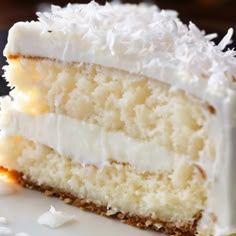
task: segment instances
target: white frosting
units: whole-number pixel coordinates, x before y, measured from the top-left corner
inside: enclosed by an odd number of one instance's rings
[[[41,215],[37,220],[38,224],[49,226],[51,228],[57,228],[69,222],[74,220],[75,218],[75,216],[73,215],[69,215],[65,213],[60,211],[56,211],[54,207],[52,206],[51,206],[49,211],[46,212]]]
[[[232,35],[232,28],[218,46],[214,46],[213,42],[209,41],[210,36],[206,36],[191,22],[188,27],[179,20],[175,11],[160,11],[155,7],[124,5],[109,5],[101,6],[94,2],[87,5],[69,5],[65,8],[53,7],[51,13],[38,13],[39,22],[21,22],[14,25],[9,32],[8,43],[4,52],[5,56],[21,54],[28,56],[35,56],[51,58],[67,62],[83,62],[99,64],[149,76],[177,87],[186,89],[197,96],[203,95],[207,100],[209,96],[218,97],[230,96],[230,92],[236,87],[232,81],[236,73],[235,51],[228,51],[224,53],[221,51],[229,42]]]
[[[236,137],[236,128],[227,125],[223,125],[223,126],[219,131],[219,146],[217,147],[218,157],[214,165],[212,166],[213,174],[211,194],[209,196],[209,210],[216,215],[217,219],[217,223],[215,227],[215,235],[218,236],[231,235],[236,233],[236,213],[235,209],[236,203],[236,188],[235,190],[236,172],[235,170],[236,166],[236,147],[235,143]]]
[[[188,27],[181,22],[173,11],[160,11],[154,7],[122,5],[110,5],[100,6],[94,2],[87,5],[69,5],[65,8],[53,7],[51,13],[39,13],[39,22],[16,23],[9,32],[8,43],[4,52],[5,56],[14,55],[39,56],[69,62],[79,62],[94,63],[148,76],[169,84],[174,88],[182,88],[190,94],[198,97],[204,101],[207,101],[216,108],[217,125],[214,126],[216,130],[214,134],[217,141],[216,159],[211,169],[212,189],[209,195],[209,211],[214,213],[217,217],[216,230],[215,235],[224,235],[236,233],[236,190],[234,184],[236,180],[236,146],[234,142],[236,138],[236,82],[236,66],[235,51],[230,50],[221,52],[229,42],[233,32],[231,28],[218,46],[209,40],[215,35],[206,36],[191,22]],[[133,140],[125,138],[120,144],[124,150],[113,149],[114,152],[122,152],[126,160],[131,152],[129,147],[135,144],[142,156],[141,150],[149,147],[151,157],[155,151],[160,156],[165,155],[164,165],[169,168],[169,161],[165,153],[158,153],[159,148],[150,143],[140,144]],[[42,116],[32,120],[39,133],[42,126],[37,126],[37,122],[43,122],[48,120],[47,129],[54,125],[54,129],[61,133],[67,130],[57,130],[56,125],[68,119],[64,117],[56,117],[49,113],[47,118]],[[121,140],[121,133],[116,136],[108,135],[98,131],[104,145],[111,146],[111,142],[115,143]],[[135,163],[130,155],[130,162],[148,168],[158,166],[162,158],[158,159],[158,165],[148,158],[140,164]],[[51,146],[66,154],[73,154],[60,145],[63,140],[53,140],[52,136]],[[95,157],[109,158],[109,148],[98,151],[101,155]],[[8,131],[15,132],[27,126],[19,127],[12,125],[8,125]],[[11,118],[16,124],[21,118],[23,123],[29,118],[14,114],[18,118]],[[92,133],[95,128],[91,126],[87,127]],[[41,141],[39,134],[31,133]],[[96,138],[92,135],[87,134],[83,137]],[[76,124],[81,128],[85,127],[82,123]],[[86,154],[93,156],[87,149]],[[95,145],[100,145],[95,139]],[[67,128],[73,133],[72,128]],[[85,149],[88,144],[84,143]]]
[[[144,142],[136,140],[127,136],[123,133],[111,132],[107,132],[98,126],[93,124],[82,122],[64,115],[62,115],[51,113],[41,115],[33,116],[23,113],[11,110],[9,110],[6,117],[5,115],[1,117],[1,127],[7,135],[19,135],[34,141],[48,146],[52,148],[62,155],[68,156],[77,162],[84,164],[93,164],[99,167],[108,161],[113,160],[123,163],[129,163],[141,171],[171,170],[181,160],[185,160],[185,158],[167,151],[165,148],[158,146],[155,141]]]

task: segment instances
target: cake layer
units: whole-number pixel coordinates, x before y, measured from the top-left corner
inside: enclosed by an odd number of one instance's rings
[[[104,128],[94,124],[91,124],[71,118],[67,116],[54,113],[45,113],[37,116],[28,114],[14,110],[14,103],[5,98],[2,102],[2,106],[5,110],[1,112],[0,126],[2,130],[2,135],[13,135],[22,136],[28,139],[48,146],[52,148],[62,155],[68,156],[77,162],[84,164],[93,164],[99,167],[103,166],[107,161],[114,160],[123,163],[128,163],[140,170],[145,171],[155,171],[162,170],[166,171],[173,170],[181,163],[186,161],[201,164],[207,175],[210,174],[209,170],[212,163],[212,157],[207,155],[207,146],[193,156],[189,155],[180,155],[165,147],[161,146],[154,140],[148,141],[144,141],[130,137],[122,132],[111,132],[104,130]],[[206,144],[209,140],[204,140]],[[192,145],[191,140],[188,145]]]
[[[158,220],[166,222],[172,222],[177,226],[192,224],[195,218],[204,208],[206,201],[206,186],[205,178],[202,173],[196,165],[184,164],[178,169],[168,172],[140,172],[128,164],[113,162],[109,162],[101,169],[91,165],[87,165],[83,166],[45,146],[27,140],[20,137],[11,137],[1,140],[1,157],[7,155],[9,159],[14,160],[17,171],[22,172],[24,177],[38,185],[49,186],[71,194],[76,197],[90,201],[99,206],[106,206],[110,211],[111,215],[118,212],[127,213],[132,216],[147,217],[154,221]],[[178,180],[182,184],[176,184]]]
[[[122,132],[126,135],[139,140],[155,142],[157,145],[177,154],[189,156],[193,159],[198,159],[201,152],[207,158],[214,159],[215,153],[215,137],[213,131],[209,128],[209,124],[215,123],[215,108],[211,106],[203,101],[194,98],[179,90],[175,90],[167,85],[146,77],[140,76],[122,71],[95,65],[80,63],[65,63],[42,59],[27,59],[22,57],[17,59],[9,61],[10,65],[6,69],[6,76],[11,85],[15,87],[11,94],[14,98],[15,107],[21,111],[35,115],[51,112],[59,114],[63,114],[81,121],[102,127],[107,131],[118,132]]]
[[[23,136],[24,137],[35,142],[38,142],[52,148],[62,155],[68,156],[76,162],[84,164],[92,164],[101,167],[108,161],[112,160],[123,163],[128,163],[140,170],[145,171],[155,171],[157,170],[170,171],[181,162],[185,161],[186,157],[190,161],[195,161],[190,157],[180,156],[165,148],[158,146],[156,142],[150,141],[142,142],[128,136],[121,132],[107,132],[99,126],[78,121],[67,116],[50,113],[36,116],[28,115],[24,113],[11,110],[6,113],[2,113],[1,122],[1,127],[4,131],[2,134]]]
[[[39,13],[39,22],[16,23],[10,31],[7,45],[4,52],[10,64],[6,69],[6,78],[15,89],[10,93],[14,100],[4,99],[1,109],[2,129],[0,148],[0,165],[15,169],[24,180],[41,189],[48,187],[86,201],[99,207],[110,209],[111,214],[120,213],[138,219],[150,219],[153,227],[159,228],[158,223],[166,222],[177,227],[182,232],[186,228],[193,228],[199,215],[203,214],[198,226],[200,235],[219,236],[236,233],[236,214],[234,209],[236,196],[234,185],[236,178],[236,146],[234,142],[236,135],[236,66],[235,51],[228,50],[223,52],[234,32],[231,28],[217,47],[209,39],[212,35],[206,36],[191,22],[188,27],[181,22],[173,11],[159,11],[156,7],[121,5],[110,5],[100,6],[95,2],[85,5],[69,5],[65,8],[52,7],[52,12]],[[62,133],[72,143],[68,143],[61,138]]]
[[[82,63],[65,63],[39,58],[33,58],[15,57],[10,60],[10,64],[6,69],[6,75],[11,84],[15,88],[11,93],[15,100],[10,102],[3,102],[1,114],[2,119],[11,110],[34,116],[46,114],[51,111],[58,115],[65,115],[80,122],[99,126],[106,132],[119,132],[139,142],[156,142],[157,146],[176,153],[175,157],[181,156],[183,160],[192,159],[197,163],[206,175],[208,183],[213,183],[208,190],[208,212],[204,213],[203,222],[204,227],[212,224],[212,220],[216,218],[218,227],[225,232],[234,232],[234,220],[236,216],[230,205],[234,202],[234,194],[231,189],[232,185],[227,184],[229,179],[234,179],[235,173],[233,164],[235,159],[232,150],[234,146],[233,142],[235,135],[233,128],[234,124],[233,112],[231,106],[234,101],[229,99],[224,106],[212,106],[205,102],[195,98],[180,90],[176,90],[169,86],[149,78],[110,68]],[[92,112],[90,110],[89,101],[93,101]],[[152,169],[159,170],[157,166],[152,165]],[[137,92],[137,98],[131,95]],[[156,126],[147,126],[153,122]],[[144,89],[146,93],[138,93]],[[3,159],[12,163],[11,159]],[[224,154],[229,158],[223,159]],[[120,127],[120,121],[124,122]],[[224,205],[218,204],[223,201]],[[87,115],[83,116],[88,111]]]
[[[69,193],[64,192],[57,188],[53,188],[49,186],[43,185],[39,185],[35,183],[28,178],[23,177],[23,174],[15,171],[7,171],[5,168],[4,170],[13,177],[15,182],[19,183],[22,186],[27,188],[31,190],[37,190],[43,192],[47,196],[57,196],[66,203],[74,206],[79,207],[83,210],[86,210],[108,217],[116,218],[122,221],[123,223],[143,229],[153,230],[170,235],[187,236],[185,235],[191,236],[195,235],[197,230],[197,225],[201,217],[201,213],[195,216],[193,220],[187,224],[183,224],[174,222],[165,222],[158,219],[153,220],[149,217],[141,217],[137,215],[131,215],[128,213],[115,212],[107,206],[103,206],[97,205],[90,201],[76,197]],[[199,236],[203,236],[208,234],[201,234],[200,232]]]

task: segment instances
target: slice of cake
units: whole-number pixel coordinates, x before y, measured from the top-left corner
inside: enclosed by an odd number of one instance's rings
[[[232,35],[232,28],[218,46],[211,41],[212,35],[205,35],[191,22],[188,27],[180,21],[175,11],[161,11],[155,7],[128,5],[109,5],[101,6],[92,1],[89,5],[69,5],[65,8],[53,7],[51,13],[40,13],[38,22],[21,22],[14,25],[10,31],[5,53],[9,65],[5,69],[5,77],[13,89],[8,97],[1,100],[1,121],[0,166],[12,173],[23,186],[40,190],[49,195],[55,195],[76,206],[107,216],[114,216],[131,225],[146,229],[151,229],[173,235],[227,235],[236,233],[236,215],[235,211],[236,195],[234,184],[236,180],[236,146],[234,142],[236,135],[236,62],[234,51],[222,51],[229,42]]]

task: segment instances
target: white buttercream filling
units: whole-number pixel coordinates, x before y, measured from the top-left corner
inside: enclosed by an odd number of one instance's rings
[[[25,137],[25,138],[48,146],[52,148],[62,155],[70,157],[75,161],[84,164],[92,164],[100,167],[108,161],[115,161],[123,163],[129,163],[142,171],[171,170],[175,164],[180,162],[181,159],[186,159],[174,153],[170,152],[165,148],[160,146],[154,141],[146,141],[146,142],[129,137],[121,132],[108,132],[96,125],[87,123],[62,115],[51,113],[35,116],[30,115],[12,110],[7,112],[7,115],[2,116],[1,125],[6,135],[17,135]]]

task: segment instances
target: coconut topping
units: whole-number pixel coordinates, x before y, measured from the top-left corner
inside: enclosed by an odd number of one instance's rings
[[[234,49],[223,52],[231,40],[234,29],[230,29],[219,45],[215,45],[212,39],[216,37],[216,34],[207,35],[191,22],[187,25],[183,24],[177,16],[177,12],[168,10],[160,10],[157,6],[122,4],[111,4],[107,3],[103,6],[92,1],[88,4],[69,4],[64,8],[52,5],[51,12],[37,13],[39,22],[16,23],[10,31],[7,45],[5,51],[5,56],[16,55],[35,56],[51,58],[67,62],[80,62],[93,63],[125,70],[131,73],[136,73],[151,77],[185,90],[187,88],[198,97],[198,91],[220,97],[225,97],[231,92],[226,89],[236,89],[234,82],[236,75],[236,61]]]
[[[51,13],[38,13],[39,21],[43,23],[46,31],[50,29],[51,33],[59,31],[69,35],[77,34],[82,41],[92,42],[88,46],[90,49],[104,51],[108,50],[113,57],[126,57],[140,62],[140,69],[151,67],[158,67],[162,65],[170,67],[174,67],[180,72],[186,69],[191,78],[199,78],[206,77],[210,79],[216,74],[218,78],[223,80],[227,77],[230,81],[236,73],[236,61],[233,57],[235,52],[230,50],[225,53],[221,52],[230,42],[233,32],[232,27],[217,47],[204,32],[199,30],[194,24],[190,22],[189,26],[184,25],[177,16],[177,12],[161,10],[154,6],[121,4],[116,4],[112,5],[108,3],[104,6],[99,5],[93,1],[90,4],[70,4],[65,8],[61,8],[53,5]],[[224,75],[227,71],[227,76]]]

